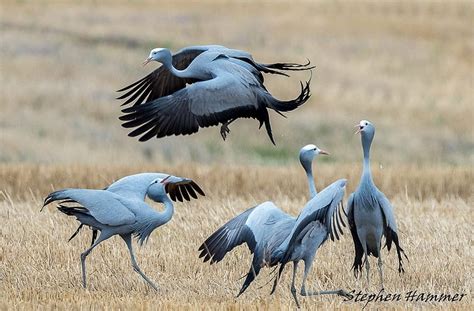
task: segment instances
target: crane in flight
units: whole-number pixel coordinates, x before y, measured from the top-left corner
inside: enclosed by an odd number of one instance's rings
[[[123,127],[135,129],[128,134],[132,137],[140,136],[139,141],[146,141],[154,137],[158,138],[175,135],[188,135],[198,132],[200,128],[204,128],[221,124],[220,134],[224,140],[230,132],[229,125],[238,118],[251,118],[259,120],[259,127],[264,125],[271,142],[275,145],[268,110],[271,109],[280,114],[294,110],[305,103],[310,97],[310,79],[304,84],[300,82],[301,87],[299,95],[295,99],[285,101],[277,99],[270,94],[264,85],[262,72],[279,73],[276,69],[287,70],[310,70],[303,65],[295,64],[276,64],[264,65],[255,62],[248,53],[212,46],[193,53],[186,51],[173,55],[168,48],[154,48],[145,62],[156,61],[164,65],[148,76],[121,90],[129,92],[118,98],[122,99],[129,97],[125,104],[135,101],[133,105],[122,110],[123,114],[120,118]],[[185,67],[179,60],[185,59]],[[182,69],[177,68],[174,64],[180,64]]]

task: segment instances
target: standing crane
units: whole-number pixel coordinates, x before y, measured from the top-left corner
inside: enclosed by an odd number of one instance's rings
[[[365,255],[365,263],[367,275],[367,286],[369,286],[369,262],[368,258],[371,254],[378,259],[378,266],[381,288],[384,289],[383,280],[383,265],[381,253],[381,242],[382,236],[385,236],[386,245],[389,252],[393,242],[396,247],[398,257],[399,265],[398,269],[399,273],[404,272],[402,254],[408,259],[403,249],[400,245],[397,230],[397,226],[394,214],[390,203],[386,196],[376,187],[372,179],[370,164],[370,149],[375,133],[375,128],[369,121],[363,120],[356,127],[358,128],[356,133],[360,133],[363,151],[363,170],[360,182],[355,192],[350,195],[347,203],[348,209],[347,213],[351,234],[354,242],[355,252],[354,262],[352,268],[357,279],[362,269],[362,259]]]
[[[136,261],[132,246],[132,235],[136,237],[140,245],[147,241],[150,235],[154,230],[170,221],[174,212],[173,204],[167,194],[174,198],[190,200],[190,196],[197,199],[197,194],[204,195],[203,191],[193,180],[159,173],[143,173],[124,177],[103,190],[85,189],[64,189],[50,193],[45,199],[43,207],[55,201],[59,201],[58,210],[69,216],[75,216],[81,225],[70,239],[74,237],[83,225],[89,226],[95,233],[100,230],[100,234],[96,240],[94,234],[91,246],[81,254],[82,282],[84,288],[86,288],[86,269],[85,262],[86,258],[97,245],[115,235],[119,235],[125,242],[128,248],[133,268],[150,286],[157,290],[156,286],[141,270]],[[144,202],[146,196],[156,202],[163,203],[165,207],[164,211],[158,212]]]
[[[271,109],[279,113],[291,111],[304,104],[310,97],[309,79],[304,86],[302,82],[299,96],[292,100],[284,101],[274,98],[267,90],[263,84],[263,79],[259,70],[246,60],[229,56],[217,49],[210,49],[202,52],[192,59],[188,66],[181,70],[174,67],[171,51],[165,48],[152,49],[146,63],[153,60],[159,62],[175,77],[179,78],[181,82],[165,90],[160,86],[169,81],[156,80],[161,91],[155,94],[151,91],[150,95],[145,95],[149,87],[153,87],[153,83],[145,84],[142,95],[135,102],[141,103],[146,97],[156,98],[141,104],[136,104],[122,110],[123,114],[120,119],[124,128],[136,128],[128,134],[132,137],[140,136],[139,141],[146,141],[154,137],[159,138],[174,135],[188,135],[198,132],[200,128],[215,126],[221,124],[220,134],[224,140],[230,132],[229,125],[238,118],[253,118],[259,121],[260,127],[264,124],[271,142],[275,144],[270,123],[269,115],[267,109]],[[165,96],[157,97],[162,94],[169,94]],[[186,85],[186,80],[192,84]]]

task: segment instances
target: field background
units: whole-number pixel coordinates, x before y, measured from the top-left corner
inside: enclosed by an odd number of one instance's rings
[[[392,293],[416,289],[420,292],[468,293],[461,303],[411,303],[373,304],[368,307],[472,309],[473,269],[474,97],[473,87],[474,33],[474,5],[468,1],[404,1],[400,2],[344,1],[168,1],[160,2],[142,1],[0,1],[0,237],[0,305],[1,309],[36,308],[157,308],[290,309],[295,307],[289,292],[289,268],[275,296],[268,296],[269,286],[259,289],[270,278],[265,270],[242,298],[234,299],[252,258],[242,246],[212,268],[199,262],[196,251],[201,242],[221,224],[248,207],[270,199],[286,211],[296,215],[307,199],[306,181],[297,159],[298,148],[311,142],[329,151],[332,156],[318,159],[315,168],[319,190],[337,178],[349,178],[348,193],[355,189],[360,173],[361,148],[359,138],[353,135],[353,126],[361,119],[371,120],[377,128],[373,149],[372,166],[376,183],[389,196],[396,209],[402,243],[410,258],[404,277],[397,276],[395,254],[385,254],[386,290]],[[176,50],[188,45],[212,43],[250,51],[256,60],[267,63],[281,61],[304,62],[308,57],[314,65],[311,100],[285,119],[270,113],[277,146],[273,147],[255,120],[240,120],[232,124],[229,139],[223,143],[217,126],[188,137],[172,137],[140,144],[119,125],[120,105],[115,91],[150,72],[157,65],[140,66],[152,47],[166,47]],[[51,190],[66,187],[103,187],[124,175],[144,171],[162,171],[195,179],[208,194],[203,200],[177,204],[174,220],[154,232],[147,246],[136,250],[140,267],[159,285],[159,293],[152,292],[131,269],[125,245],[115,237],[97,248],[88,259],[89,290],[80,288],[80,255],[91,239],[86,230],[75,240],[66,243],[77,224],[51,208],[39,213],[42,200]],[[349,231],[340,243],[326,243],[319,252],[308,284],[323,288],[366,289],[355,281],[349,270],[353,257]],[[309,73],[294,73],[290,78],[266,76],[269,91],[286,100],[297,96],[300,80],[309,79]],[[301,298],[303,308],[362,308],[362,304],[345,303],[334,297]],[[373,268],[371,292],[378,291],[374,260]]]

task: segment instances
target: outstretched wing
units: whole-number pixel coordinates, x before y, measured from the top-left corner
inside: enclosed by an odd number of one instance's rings
[[[250,228],[245,224],[250,214],[254,211],[255,207],[249,209],[232,219],[221,227],[208,238],[203,243],[199,248],[200,253],[199,258],[204,257],[203,261],[206,262],[210,260],[210,264],[221,261],[227,253],[231,251],[235,247],[240,245],[245,242],[248,246],[251,252],[253,253],[256,247],[256,243],[254,235]]]
[[[285,254],[283,258],[283,262],[286,262],[290,257],[295,245],[295,241],[308,224],[316,220],[325,225],[328,233],[333,241],[335,236],[339,240],[339,234],[343,234],[341,225],[345,226],[340,211],[345,190],[346,181],[344,178],[333,183],[327,187],[308,202],[298,217],[294,227],[290,235]]]
[[[183,198],[187,201],[191,201],[191,197],[196,199],[198,198],[197,194],[205,196],[204,192],[197,183],[196,183],[191,179],[173,176],[171,176],[167,179],[168,181],[165,187],[166,192],[170,195],[170,198],[174,201],[179,200],[177,201],[183,202]]]
[[[185,178],[178,177],[163,173],[141,173],[137,174],[131,175],[122,178],[108,186],[105,190],[126,198],[133,198],[139,200],[144,200],[148,189],[152,181],[156,179],[161,179],[168,178],[168,183],[165,188],[166,192],[169,193],[170,197],[173,201],[179,200],[178,201],[183,202],[183,198],[188,201],[192,198],[197,199],[197,193],[203,196],[205,195],[203,191],[193,180]]]
[[[117,98],[118,99],[127,99],[122,105],[126,105],[132,103],[134,100],[133,106],[139,105],[173,93],[186,87],[186,84],[195,83],[196,79],[181,78],[174,75],[167,69],[163,66],[161,66],[145,77],[117,91],[120,92],[127,92]],[[178,70],[182,70],[188,67],[191,62],[200,54],[206,51],[209,48],[205,46],[197,47],[190,47],[182,50],[173,55],[172,62],[173,66]]]
[[[146,141],[153,137],[161,137],[175,135],[185,135],[195,133],[201,128],[218,125],[232,119],[244,117],[258,117],[259,106],[258,95],[254,88],[260,84],[257,79],[246,69],[227,60],[223,60],[215,65],[225,67],[228,72],[222,71],[214,79],[197,82],[168,96],[162,97],[142,105],[127,108],[122,110],[125,114],[119,118],[125,122],[121,125],[126,128],[137,128],[128,134],[133,137],[141,135],[139,141]]]
[[[86,209],[88,214],[94,218],[100,223],[112,226],[117,226],[135,223],[135,214],[126,206],[118,195],[109,192],[105,190],[79,189],[63,189],[49,194],[45,199],[43,207],[54,201],[63,200],[68,200],[65,202],[76,202],[82,205]]]
[[[252,253],[257,252],[258,245],[265,247],[265,239],[271,227],[276,223],[283,219],[292,218],[284,213],[271,202],[266,202],[247,210],[225,224],[209,237],[199,248],[200,254],[200,258],[204,257],[204,262],[209,261],[212,263],[221,261],[227,253],[237,246],[245,242]],[[263,249],[260,250],[254,260],[259,261],[263,259],[262,256],[264,256]]]

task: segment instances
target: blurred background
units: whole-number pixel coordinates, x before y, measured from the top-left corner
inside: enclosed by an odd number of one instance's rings
[[[0,163],[80,164],[167,163],[177,164],[187,162],[279,165],[296,162],[298,149],[306,143],[314,143],[333,154],[324,161],[338,163],[359,163],[361,156],[360,142],[353,128],[362,118],[372,121],[377,128],[373,156],[378,164],[469,165],[474,163],[473,123],[474,119],[473,72],[474,46],[473,1],[177,1],[1,1],[0,84]],[[121,127],[119,119],[121,101],[116,100],[116,90],[135,81],[152,71],[158,64],[140,65],[153,47],[166,47],[175,51],[188,45],[217,44],[248,51],[260,62],[304,62],[309,58],[315,67],[311,86],[313,96],[306,104],[285,119],[271,112],[271,120],[277,147],[271,144],[264,130],[259,130],[256,120],[240,120],[232,124],[230,136],[223,143],[217,127],[202,130],[194,136],[172,137],[140,143]],[[299,93],[299,81],[309,79],[309,72],[291,74],[290,78],[266,75],[266,84],[273,94],[282,99],[294,98]]]

